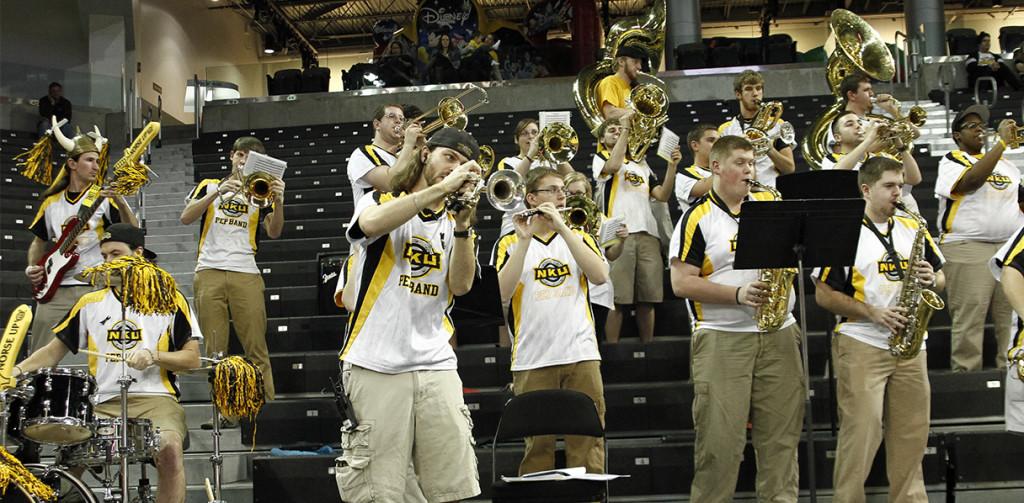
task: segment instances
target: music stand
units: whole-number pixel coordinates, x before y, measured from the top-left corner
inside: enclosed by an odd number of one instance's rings
[[[469,292],[456,298],[452,311],[453,322],[458,330],[484,329],[503,325],[505,321],[501,301],[497,272],[494,266],[482,265],[479,269],[480,274],[475,276],[473,284]]]
[[[805,427],[807,434],[807,447],[810,500],[816,502],[815,452],[808,355],[804,274],[804,267],[835,266],[846,266],[854,263],[865,203],[863,199],[814,200],[748,201],[743,206],[738,233],[734,270],[798,267],[798,283],[797,296],[800,308],[800,329],[801,353],[805,382]]]

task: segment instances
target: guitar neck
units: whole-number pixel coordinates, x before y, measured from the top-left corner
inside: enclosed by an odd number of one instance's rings
[[[99,186],[93,186],[90,191],[96,190],[96,194],[90,204],[90,194],[83,195],[86,199],[76,215],[77,220],[74,225],[66,235],[67,236],[60,248],[60,253],[67,253],[71,248],[75,246],[77,239],[81,232],[87,228],[90,220],[106,198],[99,194]]]

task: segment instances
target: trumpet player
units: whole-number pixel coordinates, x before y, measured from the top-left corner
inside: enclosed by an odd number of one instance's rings
[[[264,378],[264,394],[267,401],[273,400],[275,393],[274,382],[266,339],[266,309],[264,301],[264,283],[255,259],[261,232],[271,239],[280,238],[284,224],[285,181],[276,178],[270,184],[273,201],[269,207],[259,208],[245,194],[241,173],[250,152],[266,153],[263,143],[255,137],[240,137],[234,142],[231,152],[232,174],[223,179],[203,179],[190,193],[180,217],[181,223],[187,225],[200,221],[200,234],[194,280],[194,301],[200,327],[205,335],[205,347],[208,357],[227,352],[229,345],[229,319],[247,356],[261,368]],[[237,423],[226,417],[222,422],[222,427],[234,427]]]
[[[854,72],[843,79],[840,84],[839,93],[845,102],[844,111],[851,111],[864,119],[875,107],[894,118],[900,117],[901,113],[894,98],[889,94],[875,94],[871,80],[867,75],[859,72]]]
[[[459,501],[480,493],[468,408],[464,405],[455,352],[448,342],[455,330],[449,316],[453,297],[469,292],[476,268],[474,255],[475,233],[472,228],[476,200],[466,200],[456,214],[446,210],[446,199],[467,197],[464,192],[478,185],[480,175],[478,143],[467,132],[445,127],[433,135],[418,153],[414,165],[393,180],[394,192],[372,192],[358,201],[345,237],[359,249],[349,282],[359,282],[342,352],[343,379],[358,425],[342,431],[343,454],[338,460],[336,477],[344,502],[404,501],[411,463],[428,502]]]
[[[921,465],[929,433],[930,390],[924,349],[911,358],[903,359],[890,353],[889,338],[907,324],[908,307],[900,303],[906,275],[911,274],[921,288],[943,289],[942,256],[928,232],[916,219],[895,215],[903,183],[903,167],[895,160],[884,157],[872,157],[863,163],[858,173],[858,182],[866,205],[854,263],[851,267],[827,267],[816,271],[815,298],[818,305],[835,314],[838,322],[833,335],[832,356],[835,367],[840,428],[834,468],[834,502],[861,502],[865,501],[864,486],[878,448],[884,437],[890,502],[928,502]],[[924,233],[923,250],[913,249],[919,232]]]
[[[513,342],[512,355],[513,388],[516,394],[545,389],[572,389],[588,395],[594,402],[603,423],[604,411],[603,385],[600,372],[600,359],[588,284],[602,285],[609,280],[608,265],[595,239],[584,231],[569,229],[559,209],[566,205],[566,189],[562,176],[550,168],[534,168],[526,176],[526,205],[534,214],[521,213],[514,216],[515,232],[504,236],[499,242],[496,265],[502,301],[510,303],[508,323]],[[604,450],[601,440],[587,436],[568,436],[566,440],[567,466],[585,466],[590,473],[604,473]],[[555,437],[551,436],[527,438],[525,455],[520,465],[520,474],[554,468]]]
[[[718,131],[721,136],[730,135],[744,136],[746,130],[750,128],[761,107],[764,96],[764,79],[760,73],[752,70],[745,70],[734,79],[734,91],[739,107],[739,113],[719,126]],[[794,144],[787,143],[782,137],[783,120],[778,120],[765,132],[770,140],[767,155],[756,159],[757,171],[756,180],[763,184],[774,187],[776,177],[796,171],[793,153]]]
[[[1008,119],[999,123],[997,141],[984,153],[985,128],[990,115],[986,106],[973,105],[959,112],[952,123],[952,136],[958,148],[945,155],[940,161],[934,190],[939,202],[937,227],[940,233],[939,246],[947,261],[945,270],[948,283],[948,301],[952,317],[951,346],[951,366],[954,371],[973,371],[982,369],[982,346],[985,318],[991,308],[998,348],[1005,348],[1008,344],[1012,307],[988,271],[988,261],[1024,222],[1019,203],[1021,175],[1017,167],[1003,157],[1007,143],[1014,141],[1014,123]],[[1004,351],[997,351],[996,366],[1002,368],[1007,364]]]
[[[1005,422],[1007,431],[1024,435],[1024,329],[1021,315],[1024,311],[1024,259],[1024,228],[1020,228],[1003,246],[989,262],[991,272],[1000,284],[1014,311],[1007,352],[1008,367],[1005,390]]]
[[[771,192],[750,193],[748,181],[756,175],[753,146],[744,136],[723,136],[716,141],[709,155],[713,186],[707,197],[689,209],[676,226],[670,246],[671,285],[676,296],[687,298],[694,326],[691,340],[692,376],[695,392],[693,416],[696,433],[695,450],[695,471],[690,496],[692,501],[731,501],[746,441],[748,420],[752,425],[752,440],[758,461],[757,500],[796,502],[798,495],[797,448],[800,440],[804,399],[803,372],[798,342],[800,333],[791,312],[795,300],[790,287],[780,329],[773,332],[760,332],[755,314],[758,307],[769,302],[770,285],[760,280],[757,270],[734,270],[736,237],[743,206],[749,200],[771,200]]]
[[[413,123],[406,128],[406,118],[402,106],[397,104],[386,104],[378,107],[375,111],[372,123],[374,135],[371,143],[357,148],[349,157],[347,168],[348,177],[353,193],[353,201],[357,202],[364,194],[374,190],[385,192],[391,190],[391,180],[398,171],[400,166],[404,166],[415,157],[416,144],[420,137],[421,126]],[[399,149],[409,152],[399,160]]]
[[[517,155],[503,158],[498,164],[496,169],[510,169],[525,177],[529,170],[540,167],[544,167],[546,163],[541,154],[539,141],[540,137],[539,121],[531,117],[520,120],[515,129],[514,138],[518,151]],[[519,207],[503,214],[500,231],[500,235],[503,236],[514,231],[513,215],[526,209],[526,205],[520,205]],[[559,163],[553,167],[558,173],[564,176],[574,172],[572,167],[568,162]]]
[[[619,341],[625,305],[635,305],[639,337],[645,343],[653,340],[655,323],[654,306],[662,302],[664,266],[658,224],[651,202],[652,198],[661,202],[667,202],[673,195],[676,168],[682,156],[677,148],[668,164],[664,181],[656,185],[656,176],[644,159],[636,160],[628,159],[626,154],[631,118],[634,112],[630,109],[616,121],[605,122],[598,131],[601,142],[593,159],[592,172],[597,183],[598,203],[609,218],[621,218],[629,230],[629,236],[625,239],[622,255],[612,263],[611,272],[616,308],[609,312],[606,327],[607,342],[615,343]]]
[[[901,147],[898,159],[904,166],[904,180],[902,192],[902,202],[912,211],[917,211],[917,205],[911,193],[911,188],[921,182],[922,176],[918,163],[913,157],[911,145],[902,145],[900,138],[885,138],[885,128],[878,123],[869,119],[861,119],[855,112],[847,110],[840,113],[833,123],[831,129],[835,144],[833,151],[822,158],[821,169],[835,169],[858,170],[868,158],[881,154],[887,147],[889,141],[897,141]]]

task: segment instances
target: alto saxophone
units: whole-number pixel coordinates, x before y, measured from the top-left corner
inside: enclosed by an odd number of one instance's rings
[[[907,320],[902,329],[890,335],[888,341],[890,354],[900,359],[911,359],[918,355],[924,340],[928,323],[935,311],[944,309],[945,303],[937,293],[922,286],[912,273],[913,265],[923,259],[926,243],[927,223],[922,216],[910,210],[899,200],[894,206],[918,222],[918,227],[907,263],[897,306],[904,308]]]
[[[758,280],[769,285],[768,300],[756,308],[755,318],[757,322],[758,330],[762,332],[773,332],[778,330],[789,316],[789,293],[797,272],[797,268],[780,268],[776,269],[760,269]],[[776,200],[782,200],[780,192],[773,187],[763,184],[752,179],[747,179],[746,181],[750,186],[771,193]]]

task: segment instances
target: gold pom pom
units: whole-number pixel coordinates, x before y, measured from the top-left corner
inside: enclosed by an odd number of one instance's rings
[[[52,174],[54,166],[51,159],[52,153],[52,145],[50,135],[45,135],[29,150],[22,153],[14,157],[14,161],[18,161],[17,166],[22,167],[21,175],[40,184],[49,185],[53,182]]]
[[[265,404],[264,391],[264,379],[261,369],[247,358],[240,356],[228,356],[214,366],[213,387],[214,402],[219,411],[225,416],[232,418],[246,418],[252,422]],[[252,437],[252,443],[254,446],[256,432],[254,427]]]
[[[36,497],[44,501],[51,501],[55,500],[57,495],[53,489],[45,484],[24,467],[19,460],[12,455],[2,446],[0,446],[0,495],[5,494],[11,481],[15,482],[19,486],[31,495]]]
[[[176,312],[176,282],[170,274],[139,255],[129,255],[84,270],[81,274],[91,285],[99,287],[111,286],[111,276],[120,276],[122,293],[121,300],[129,309],[144,315],[154,314],[169,315]]]

